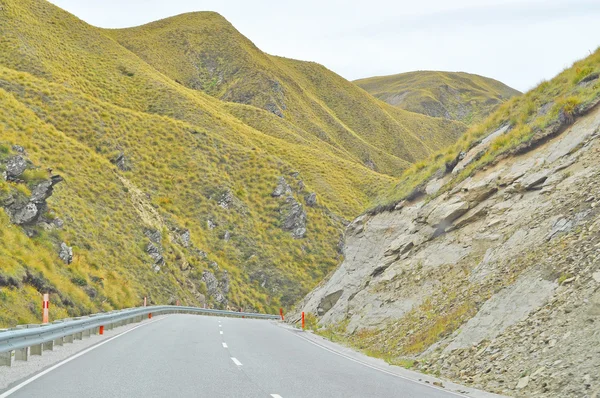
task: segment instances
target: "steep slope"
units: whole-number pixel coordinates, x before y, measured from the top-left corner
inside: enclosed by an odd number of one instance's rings
[[[496,80],[473,74],[460,72],[416,71],[407,73],[385,76],[360,79],[353,82],[369,93],[385,102],[398,108],[431,116],[460,121],[469,125],[481,122],[501,104],[511,98],[521,93]]]
[[[225,101],[256,106],[281,117],[302,131],[305,138],[315,138],[340,150],[348,158],[368,165],[381,172],[396,175],[410,163],[454,141],[466,128],[462,123],[419,117],[410,113],[389,112],[385,106],[334,73],[317,64],[275,57],[263,53],[221,16],[215,13],[204,12],[181,15],[134,28],[104,31],[110,36],[161,72],[187,87],[204,92]],[[249,122],[246,113],[238,111],[230,104],[231,112],[245,122]]]
[[[296,310],[308,312],[310,321],[325,336],[333,335],[353,346],[397,364],[408,366],[512,396],[569,397],[593,396],[600,388],[597,324],[600,320],[599,224],[600,166],[596,160],[600,149],[600,49],[551,80],[500,107],[485,123],[475,127],[457,144],[407,171],[390,195],[380,205],[356,219],[345,231],[344,260],[332,275],[306,297]]]

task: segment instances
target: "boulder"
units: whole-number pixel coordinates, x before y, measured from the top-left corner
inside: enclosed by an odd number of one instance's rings
[[[6,174],[8,180],[13,180],[21,176],[27,168],[27,161],[24,157],[20,155],[16,155],[8,159],[6,166]]]
[[[35,223],[38,219],[41,211],[39,207],[34,203],[30,202],[22,206],[11,206],[6,209],[12,222],[17,225],[30,225]]]
[[[321,316],[328,312],[337,302],[343,294],[343,290],[341,289],[329,294],[328,294],[322,298],[317,309],[317,315]]]
[[[65,242],[62,242],[60,246],[59,253],[59,258],[67,265],[71,264],[73,260],[73,252],[72,247],[68,246]]]

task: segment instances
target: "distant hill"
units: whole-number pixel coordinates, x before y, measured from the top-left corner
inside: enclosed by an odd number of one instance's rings
[[[439,117],[462,122],[469,125],[482,121],[498,106],[512,97],[522,93],[496,80],[478,75],[460,72],[416,71],[393,75],[367,78],[354,81],[357,85],[376,97],[395,107],[435,117]]]
[[[282,123],[294,126],[294,130],[308,140],[321,142],[333,147],[349,159],[357,161],[385,174],[396,175],[409,164],[455,141],[467,128],[464,124],[436,118],[424,118],[411,112],[397,112],[377,101],[351,83],[317,63],[298,61],[269,55],[263,52],[233,27],[225,18],[214,12],[196,12],[169,18],[138,27],[103,31],[159,71],[187,88],[203,92],[228,103],[229,111],[242,121],[257,126],[254,113],[231,103],[251,105],[279,116]],[[259,130],[270,130],[270,126],[262,125]]]

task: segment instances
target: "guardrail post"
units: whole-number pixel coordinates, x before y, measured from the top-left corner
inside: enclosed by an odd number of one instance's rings
[[[91,333],[90,329],[86,329],[88,330],[84,330],[82,333],[82,337],[90,337]]]
[[[30,354],[30,347],[27,347],[23,348],[15,350],[15,359],[17,360],[28,361]]]
[[[0,353],[0,365],[3,366],[12,366],[15,360],[15,351],[7,351],[9,352]]]
[[[78,332],[73,335],[74,340],[83,340],[83,332]]]
[[[72,334],[70,335],[68,335],[63,338],[63,341],[66,343],[73,343],[74,341],[74,335]]]
[[[49,341],[42,343],[42,347],[43,351],[53,351],[54,349],[54,340],[50,340],[52,341]]]

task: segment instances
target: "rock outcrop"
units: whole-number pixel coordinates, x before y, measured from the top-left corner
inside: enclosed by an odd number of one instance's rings
[[[398,205],[395,210],[363,215],[347,227],[344,250],[345,259],[331,277],[309,294],[296,309],[318,315],[321,327],[344,327],[348,336],[364,329],[361,346],[386,355],[409,356],[416,358],[420,369],[496,392],[523,397],[585,397],[600,388],[600,337],[597,326],[600,316],[600,166],[597,160],[600,149],[600,110],[596,108],[557,136],[547,138],[545,143],[519,156],[508,157],[449,188],[441,190],[453,174],[442,173],[423,187],[422,196],[415,196]],[[483,147],[477,146],[447,167],[460,170],[481,153]],[[505,126],[493,133],[496,137],[509,129]],[[482,140],[484,147],[491,140]]]
[[[299,239],[304,237],[306,233],[307,214],[302,205],[295,197],[291,188],[284,177],[282,175],[278,180],[277,185],[271,196],[275,198],[284,199],[280,208],[282,230],[289,231],[294,238]],[[316,195],[314,198],[316,204]]]

